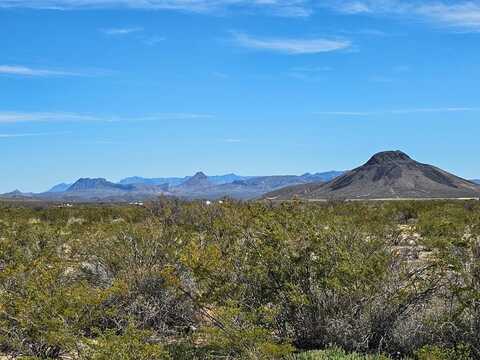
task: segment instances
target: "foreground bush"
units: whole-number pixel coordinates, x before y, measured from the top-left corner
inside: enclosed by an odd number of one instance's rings
[[[347,353],[340,349],[330,349],[332,350],[318,351],[314,351],[302,353],[291,357],[291,360],[388,360],[387,356],[379,355],[362,355],[355,353]]]
[[[388,354],[364,358],[373,359],[408,357],[421,360],[480,358],[480,206],[474,202],[420,202],[304,204],[298,203],[275,204],[226,202],[212,205],[163,200],[141,208],[128,206],[56,208],[3,205],[0,211],[0,351],[41,358],[72,357],[76,359],[272,359],[276,358],[323,359],[362,359],[362,354]],[[297,350],[325,349],[333,346],[344,349],[294,354]]]

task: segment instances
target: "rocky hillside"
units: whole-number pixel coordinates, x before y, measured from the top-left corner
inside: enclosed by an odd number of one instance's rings
[[[264,197],[272,199],[288,199],[295,197],[310,199],[387,199],[410,198],[480,198],[480,187],[474,183],[456,176],[434,166],[417,162],[401,151],[387,151],[376,154],[365,164],[329,182],[288,187],[268,194]]]

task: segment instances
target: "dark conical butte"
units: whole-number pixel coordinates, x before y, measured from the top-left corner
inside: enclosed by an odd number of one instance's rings
[[[387,199],[410,198],[480,198],[480,188],[474,183],[456,176],[434,166],[417,162],[401,151],[387,151],[375,154],[368,162],[327,183],[321,184],[312,184],[286,188],[267,194],[265,198],[286,199],[297,197],[311,199]]]

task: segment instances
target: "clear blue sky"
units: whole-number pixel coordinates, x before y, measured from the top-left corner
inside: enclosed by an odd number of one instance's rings
[[[0,191],[42,191],[59,182],[72,181],[80,177],[104,177],[116,181],[123,177],[136,175],[148,177],[188,175],[200,170],[212,175],[233,172],[246,175],[290,174],[352,168],[366,161],[374,152],[399,148],[422,162],[431,163],[468,178],[480,178],[480,95],[480,1],[394,0],[361,1],[252,0],[0,0]]]

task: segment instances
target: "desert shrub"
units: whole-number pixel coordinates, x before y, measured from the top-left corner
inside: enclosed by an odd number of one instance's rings
[[[383,355],[363,355],[356,353],[348,353],[343,350],[339,348],[332,349],[321,351],[313,351],[301,353],[291,357],[291,360],[388,360],[389,358]]]
[[[441,348],[437,346],[433,346],[429,345],[423,347],[415,352],[415,359],[418,360],[466,360],[471,359],[471,354],[469,348],[461,344],[460,344],[455,348],[451,349]]]
[[[125,360],[163,360],[172,359],[169,353],[165,350],[163,346],[152,342],[152,333],[140,330],[130,325],[120,334],[111,330],[98,334],[95,339],[87,343],[88,349],[82,353],[81,358],[87,360],[108,360],[112,359]]]
[[[480,330],[480,207],[472,203],[440,201],[428,202],[351,203],[347,202],[312,204],[300,202],[267,204],[259,202],[242,203],[228,200],[207,207],[204,203],[163,199],[140,207],[114,205],[61,208],[45,205],[38,209],[26,206],[0,204],[0,349],[25,356],[58,358],[65,355],[88,359],[118,358],[173,359],[273,359],[287,357],[330,359],[370,359],[359,354],[384,353],[396,358],[408,356],[422,360],[437,356],[480,359],[478,334]],[[404,228],[422,236],[411,243],[400,236]],[[311,349],[320,350],[338,346],[331,350],[291,355],[296,351]]]

